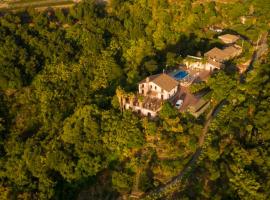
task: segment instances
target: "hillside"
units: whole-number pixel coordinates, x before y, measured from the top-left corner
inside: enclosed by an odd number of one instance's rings
[[[18,1],[2,1],[2,9],[0,20],[0,199],[46,200],[50,199],[63,200],[170,199],[208,199],[265,200],[270,199],[270,133],[270,67],[269,38],[270,4],[264,0],[227,1],[157,0],[112,0],[106,4],[97,4],[95,0],[80,1],[22,0]],[[66,9],[43,9],[58,6]]]

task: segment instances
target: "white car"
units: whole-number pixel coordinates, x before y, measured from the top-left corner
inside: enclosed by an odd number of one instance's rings
[[[175,105],[176,108],[179,109],[180,109],[181,105],[182,107],[183,101],[184,100],[181,99],[177,100],[177,101]]]

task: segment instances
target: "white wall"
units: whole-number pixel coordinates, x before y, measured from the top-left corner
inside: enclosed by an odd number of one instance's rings
[[[148,113],[152,114],[151,115],[151,117],[155,117],[157,116],[157,112],[143,108],[141,108],[138,106],[130,106],[130,104],[126,103],[125,105],[125,109],[128,109],[126,110],[130,109],[135,112],[138,112],[140,110],[142,115],[147,116],[148,116]]]
[[[141,88],[141,85],[143,84],[139,84],[139,93],[142,94],[142,90],[144,90],[144,95],[146,95],[148,91],[152,91],[157,92],[157,98],[161,99],[161,95],[163,95],[163,99],[165,100],[170,98],[176,94],[178,86],[177,88],[177,86],[169,92],[168,92],[165,90],[164,89],[162,93],[162,89],[159,86],[152,82],[148,82],[150,83],[142,83],[144,84],[144,88]],[[151,87],[152,85],[152,89]]]
[[[199,69],[206,70],[210,71],[216,68],[216,67],[210,64],[210,63],[194,62],[187,62],[185,63],[188,68],[195,69]]]

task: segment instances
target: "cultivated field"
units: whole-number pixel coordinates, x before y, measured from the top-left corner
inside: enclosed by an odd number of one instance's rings
[[[57,8],[68,7],[73,5],[77,2],[79,2],[80,1],[68,0],[3,0],[5,1],[0,1],[0,10],[18,10],[28,8],[42,8],[53,7]]]

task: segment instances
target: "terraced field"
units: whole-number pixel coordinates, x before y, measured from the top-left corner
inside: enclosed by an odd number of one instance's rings
[[[36,8],[38,9],[50,7],[59,7],[59,8],[63,7],[67,7],[71,6],[80,1],[68,0],[3,0],[5,1],[0,1],[0,10],[18,10],[28,8]]]

